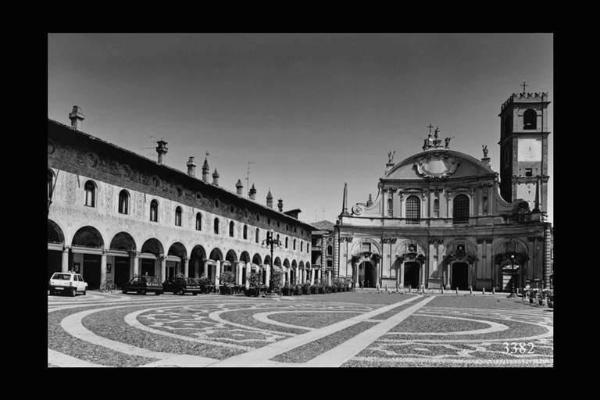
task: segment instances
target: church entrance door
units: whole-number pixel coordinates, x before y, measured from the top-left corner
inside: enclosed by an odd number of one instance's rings
[[[452,264],[451,281],[451,287],[453,290],[458,288],[460,290],[467,290],[469,285],[468,284],[468,263],[457,262],[457,263]]]
[[[419,280],[420,264],[417,262],[406,262],[404,266],[404,287],[419,288]]]
[[[359,266],[359,281],[360,287],[376,287],[376,273],[374,265],[368,261],[364,261]]]

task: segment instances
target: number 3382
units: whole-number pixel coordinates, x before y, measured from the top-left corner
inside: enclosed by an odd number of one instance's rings
[[[505,352],[508,354],[530,354],[534,352],[534,343],[513,342],[509,343],[505,341],[503,344]]]

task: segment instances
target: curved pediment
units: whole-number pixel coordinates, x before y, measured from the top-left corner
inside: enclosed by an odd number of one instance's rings
[[[384,179],[399,179],[403,180],[408,179],[441,179],[470,177],[487,176],[495,174],[487,165],[471,156],[463,153],[445,149],[429,150],[414,155],[398,163],[387,172]]]

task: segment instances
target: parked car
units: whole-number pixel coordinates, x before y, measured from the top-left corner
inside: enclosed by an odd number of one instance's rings
[[[143,276],[141,277],[135,277],[129,280],[122,288],[122,293],[132,292],[136,292],[144,295],[148,292],[153,292],[157,295],[163,294],[163,287],[157,277],[149,276]]]
[[[51,295],[61,293],[67,293],[74,297],[81,291],[84,296],[86,293],[86,289],[88,285],[80,274],[69,271],[70,272],[55,272],[51,277],[49,283],[49,292]]]
[[[202,292],[202,287],[199,280],[194,278],[179,277],[175,277],[164,282],[162,286],[164,291],[182,295],[186,293],[191,293],[195,295]]]

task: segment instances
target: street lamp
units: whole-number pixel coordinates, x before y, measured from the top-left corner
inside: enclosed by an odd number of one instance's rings
[[[274,232],[271,228],[271,230],[267,231],[267,235],[265,240],[262,241],[262,245],[265,246],[269,246],[270,248],[270,261],[271,275],[273,272],[273,264],[274,260],[273,258],[274,246],[281,247],[281,243],[278,239],[274,239]]]
[[[510,256],[511,265],[512,275],[511,294],[507,297],[510,298],[514,297],[516,296],[515,289],[515,265],[514,260],[515,262],[515,256],[513,252]]]

